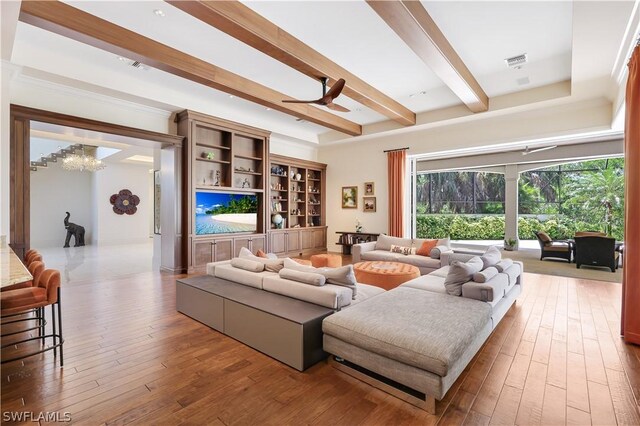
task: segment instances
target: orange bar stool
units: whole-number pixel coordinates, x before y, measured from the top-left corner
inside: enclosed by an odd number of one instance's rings
[[[29,256],[30,257],[25,257],[24,265],[28,267],[32,262],[38,261],[42,262],[43,260],[42,256],[38,253],[36,251],[36,253]]]
[[[60,292],[60,274],[58,270],[48,269],[41,273],[39,282],[37,287],[30,287],[13,290],[0,293],[0,310],[2,317],[22,314],[35,309],[44,311],[47,306],[51,306],[51,313],[53,333],[48,335],[44,334],[1,345],[1,349],[40,339],[44,342],[46,338],[52,338],[53,342],[52,346],[42,348],[38,350],[2,360],[2,364],[22,359],[51,350],[55,353],[53,357],[57,357],[57,348],[60,348],[60,367],[63,367],[63,345]],[[33,318],[11,321],[11,323],[32,320]],[[29,330],[22,330],[10,335]]]

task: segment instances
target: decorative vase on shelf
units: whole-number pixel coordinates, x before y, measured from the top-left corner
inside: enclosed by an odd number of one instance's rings
[[[293,179],[295,175],[295,172],[294,171],[290,171],[290,179]]]
[[[296,180],[300,181],[301,179],[301,174],[299,173],[297,173],[295,177],[296,179]]]

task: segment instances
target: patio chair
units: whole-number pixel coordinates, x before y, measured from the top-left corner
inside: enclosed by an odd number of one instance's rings
[[[611,268],[611,272],[616,272],[618,265],[618,260],[620,253],[615,250],[615,246],[616,242],[614,238],[598,236],[584,236],[575,238],[575,258],[577,269],[583,265],[605,267]]]
[[[554,240],[549,237],[549,235],[544,232],[536,231],[535,234],[540,245],[541,253],[540,260],[547,258],[555,258],[564,259],[571,263],[571,258],[572,252],[570,244],[568,241],[558,240]]]
[[[606,237],[606,233],[598,231],[578,231],[575,233],[575,237],[592,236],[599,236]]]

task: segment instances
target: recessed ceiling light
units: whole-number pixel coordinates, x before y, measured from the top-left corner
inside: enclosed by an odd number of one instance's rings
[[[122,57],[123,56],[118,56],[118,60],[124,62],[126,61],[126,58]]]
[[[233,99],[234,97],[234,95],[229,95],[229,98]]]
[[[268,107],[264,108],[268,111],[269,111],[272,109]]]
[[[157,16],[162,17],[166,17],[165,12],[160,9],[155,9],[154,12]]]

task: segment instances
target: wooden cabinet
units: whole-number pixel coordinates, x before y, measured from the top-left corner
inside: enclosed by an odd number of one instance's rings
[[[325,184],[326,164],[276,155],[271,155],[269,165],[269,193],[267,209],[269,213],[269,235],[270,251],[279,255],[297,255],[326,250],[326,235]],[[278,224],[272,219],[278,215],[282,220],[282,225]]]
[[[187,110],[177,114],[178,134],[185,137],[183,178],[184,186],[184,204],[182,208],[185,227],[183,231],[184,256],[188,274],[203,269],[207,262],[231,259],[243,246],[254,252],[266,246],[266,231],[268,227],[268,218],[266,185],[270,132]],[[237,224],[225,219],[212,220],[218,214],[238,213],[256,213],[255,231],[244,222]]]
[[[239,237],[234,238],[234,257],[238,256],[242,248],[246,248],[254,254],[259,250],[265,251],[266,245],[266,235],[252,235]]]

